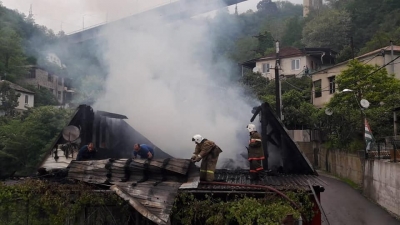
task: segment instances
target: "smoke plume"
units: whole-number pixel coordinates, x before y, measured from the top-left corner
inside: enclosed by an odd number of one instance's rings
[[[252,116],[251,108],[259,103],[243,95],[243,91],[232,77],[236,69],[227,59],[220,57],[215,57],[215,35],[206,19],[202,18],[176,21],[169,21],[162,19],[157,15],[151,15],[139,21],[135,21],[135,26],[129,23],[122,24],[108,28],[104,32],[104,38],[107,45],[103,48],[109,70],[106,80],[105,93],[94,105],[95,109],[121,113],[128,117],[128,123],[140,132],[156,145],[173,156],[181,158],[189,158],[194,150],[195,146],[191,139],[194,134],[200,134],[204,137],[215,142],[223,151],[219,158],[241,159],[240,153],[244,152],[248,141],[248,133],[245,128]]]

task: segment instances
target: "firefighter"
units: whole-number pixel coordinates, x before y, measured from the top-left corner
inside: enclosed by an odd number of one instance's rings
[[[195,150],[191,159],[194,162],[198,162],[202,159],[200,170],[200,180],[203,181],[209,181],[209,182],[214,180],[214,173],[218,159],[219,155],[222,151],[213,141],[208,140],[204,138],[201,135],[197,134],[193,136],[192,140],[196,145]]]
[[[248,159],[250,163],[250,179],[253,180],[258,180],[259,178],[259,173],[263,171],[263,166],[262,161],[265,159],[262,144],[261,135],[257,132],[256,127],[254,124],[248,124],[247,127],[248,132],[249,130],[250,136],[248,151]]]

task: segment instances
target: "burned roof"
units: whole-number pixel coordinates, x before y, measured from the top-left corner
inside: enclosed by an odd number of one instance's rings
[[[324,186],[324,182],[315,175],[283,174],[277,174],[265,173],[261,175],[259,180],[254,181],[250,180],[250,174],[248,170],[215,170],[215,179],[228,184],[216,184],[200,183],[198,187],[195,192],[235,192],[242,191],[246,192],[255,191],[266,191],[256,186],[269,186],[281,191],[288,190],[302,190],[306,191],[310,190],[310,184],[314,187],[320,187]],[[189,191],[195,191],[193,189]]]
[[[128,158],[132,156],[133,146],[136,143],[141,143],[153,146],[156,157],[166,158],[170,156],[155,145],[148,139],[139,132],[123,120],[127,118],[127,116],[103,111],[96,111],[91,107],[87,105],[80,105],[75,112],[66,126],[74,126],[79,130],[78,139],[70,143],[63,138],[62,131],[51,146],[38,168],[41,170],[49,170],[53,169],[66,168],[72,160],[76,158],[79,149],[83,146],[91,142],[93,143],[96,150],[96,157],[93,159],[122,158]]]

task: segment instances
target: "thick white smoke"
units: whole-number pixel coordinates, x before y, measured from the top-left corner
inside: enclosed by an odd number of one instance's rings
[[[257,103],[244,96],[242,89],[231,78],[234,69],[224,58],[214,58],[215,44],[214,35],[205,19],[188,19],[177,22],[167,21],[155,15],[140,21],[135,22],[141,26],[130,27],[133,24],[123,24],[109,28],[104,32],[107,45],[104,49],[108,63],[109,72],[106,82],[106,91],[103,97],[96,102],[94,108],[123,114],[129,118],[128,123],[160,148],[175,157],[184,158],[190,158],[195,146],[191,139],[194,134],[200,134],[204,137],[216,142],[224,152],[219,157],[238,160],[238,154],[245,151],[245,147],[248,143],[248,133],[245,128],[252,116],[251,110]]]

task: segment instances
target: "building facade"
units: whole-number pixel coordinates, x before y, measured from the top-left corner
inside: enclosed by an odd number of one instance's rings
[[[339,63],[331,67],[323,69],[311,74],[313,83],[312,94],[312,101],[315,106],[321,108],[330,101],[330,100],[337,91],[337,86],[335,82],[336,76],[340,74],[344,70],[348,69],[347,65],[349,61],[344,61],[346,62]],[[393,57],[391,54],[391,47],[387,45],[387,47],[370,52],[355,58],[366,64],[382,66],[388,63],[400,55],[400,46],[393,46]],[[400,79],[400,65],[397,60],[391,64],[385,67],[389,74],[394,74],[397,79]]]
[[[293,77],[305,75],[321,69],[326,68],[334,64],[334,61],[337,53],[328,48],[306,48],[300,49],[292,47],[285,47],[280,49],[279,58],[280,65],[279,74],[286,77]],[[241,65],[247,68],[251,69],[255,72],[259,72],[265,77],[271,80],[275,78],[275,71],[274,71],[276,60],[276,53],[272,53],[260,58],[251,60],[244,63]]]
[[[19,98],[18,99],[18,106],[15,107],[15,110],[19,112],[24,111],[31,107],[34,107],[34,92],[28,90],[18,85],[11,82],[2,80],[1,82],[0,80],[0,84],[5,83],[6,83],[17,93],[15,94],[20,94]],[[4,112],[0,112],[0,115],[4,115]],[[1,105],[1,101],[0,103]]]
[[[39,89],[45,88],[49,90],[57,99],[60,104],[64,104],[70,100],[72,92],[66,83],[67,83],[67,79],[56,75],[41,68],[36,66],[29,66],[29,72],[26,77],[23,81],[24,83],[32,85]]]

